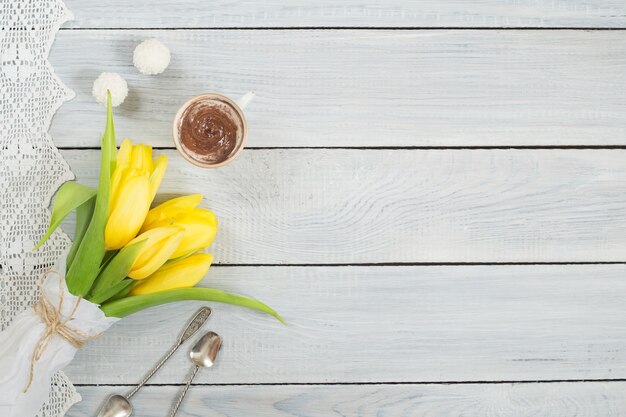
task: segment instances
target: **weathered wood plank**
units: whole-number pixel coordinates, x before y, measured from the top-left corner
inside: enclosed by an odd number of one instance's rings
[[[583,1],[523,0],[519,1],[477,0],[387,0],[383,2],[374,0],[291,0],[287,3],[243,0],[218,0],[214,1],[182,0],[133,1],[111,0],[105,3],[94,0],[66,0],[66,4],[74,11],[77,19],[68,26],[93,28],[128,27],[276,27],[338,26],[345,27],[395,27],[399,26],[438,27],[462,26],[467,27],[626,27],[626,8],[621,0],[587,0]]]
[[[381,417],[439,417],[446,416],[481,417],[489,416],[516,417],[622,416],[626,414],[625,383],[621,382],[604,383],[490,384],[433,385],[283,386],[196,386],[192,387],[180,411],[182,416],[224,417],[291,417],[295,416],[318,417],[338,416]],[[137,414],[143,417],[160,417],[170,408],[181,387],[163,387],[148,387],[133,399]],[[109,394],[119,392],[121,388],[101,387],[78,387],[84,400],[69,411],[67,417],[92,417],[103,399]]]
[[[236,264],[299,264],[401,262],[571,262],[624,261],[626,241],[626,150],[390,150],[294,149],[290,150],[248,150],[229,166],[215,170],[202,170],[186,162],[174,151],[164,151],[170,158],[169,171],[160,189],[163,197],[198,192],[206,196],[205,205],[216,212],[222,226],[214,247],[216,262]],[[78,179],[88,184],[96,184],[100,151],[71,150],[62,152]]]
[[[250,134],[249,147],[430,146],[587,145],[626,145],[626,37],[622,31],[256,31],[66,31],[59,33],[50,58],[60,78],[78,94],[58,111],[50,130],[58,147],[98,146],[103,123],[103,109],[91,97],[92,82],[102,70],[122,73],[128,80],[131,91],[126,103],[116,112],[117,132],[161,146],[172,146],[171,123],[176,110],[188,97],[207,91],[220,91],[235,97],[253,89],[258,96],[249,108]],[[159,38],[171,48],[173,56],[170,68],[160,76],[143,76],[131,65],[134,45],[149,37]],[[112,6],[118,20],[124,14]]]
[[[197,383],[301,383],[368,382],[518,381],[626,378],[626,333],[622,330],[626,317],[626,265],[509,265],[502,266],[372,267],[214,267],[202,284],[255,296],[277,309],[290,324],[286,327],[262,314],[236,307],[213,304],[214,314],[206,327],[223,335],[224,343],[219,362],[209,372],[200,372]],[[200,303],[179,303],[140,313],[121,321],[102,337],[80,351],[67,372],[73,382],[81,384],[133,384],[166,351],[187,319]],[[190,365],[185,346],[154,378],[153,383],[182,383]]]

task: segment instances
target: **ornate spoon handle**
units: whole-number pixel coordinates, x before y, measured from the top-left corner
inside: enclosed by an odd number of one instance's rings
[[[199,369],[199,366],[194,366],[182,391],[177,401],[171,411],[169,415],[169,417],[174,417],[183,401],[184,398],[196,374]]]
[[[196,313],[187,325],[177,341],[174,345],[144,377],[135,388],[126,395],[126,398],[129,399],[137,393],[141,387],[143,387],[152,376],[165,364],[181,345],[185,343],[190,338],[202,327],[211,314],[211,309],[208,307],[203,307],[196,312]]]

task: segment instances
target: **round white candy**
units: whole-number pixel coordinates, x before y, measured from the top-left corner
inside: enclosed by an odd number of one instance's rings
[[[151,39],[141,42],[135,49],[133,55],[133,64],[141,73],[151,75],[162,73],[167,67],[170,61],[170,51],[166,46],[156,39]]]
[[[106,106],[107,102],[107,90],[111,91],[111,96],[112,106],[115,107],[123,103],[128,94],[128,88],[126,80],[117,73],[112,73],[104,72],[93,82],[92,94],[98,102]]]

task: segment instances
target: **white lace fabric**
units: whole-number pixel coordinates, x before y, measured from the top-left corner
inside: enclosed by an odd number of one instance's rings
[[[48,205],[53,194],[62,183],[74,177],[47,132],[53,113],[65,101],[75,96],[55,75],[47,57],[57,31],[62,24],[73,17],[61,0],[0,0],[0,330],[5,329],[15,316],[32,305],[39,296],[37,284],[39,276],[67,251],[70,240],[65,234],[58,232],[36,253],[31,250],[46,230],[49,219]],[[80,397],[67,377],[61,372],[53,377],[50,398],[38,415],[42,417],[58,417],[63,415]]]

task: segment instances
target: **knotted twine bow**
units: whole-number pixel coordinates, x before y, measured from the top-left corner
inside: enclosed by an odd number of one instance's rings
[[[73,317],[83,297],[78,297],[70,313],[65,320],[62,320],[62,310],[64,298],[64,291],[63,278],[56,270],[48,270],[41,275],[38,284],[41,295],[39,299],[33,306],[34,311],[46,327],[45,331],[40,338],[36,346],[31,359],[28,383],[22,392],[26,393],[32,384],[36,362],[40,359],[55,333],[62,337],[77,349],[81,348],[87,341],[96,337],[76,329],[69,327],[67,324]],[[45,291],[44,281],[50,273],[55,273],[60,277],[59,284],[60,288],[58,306],[55,308]]]

